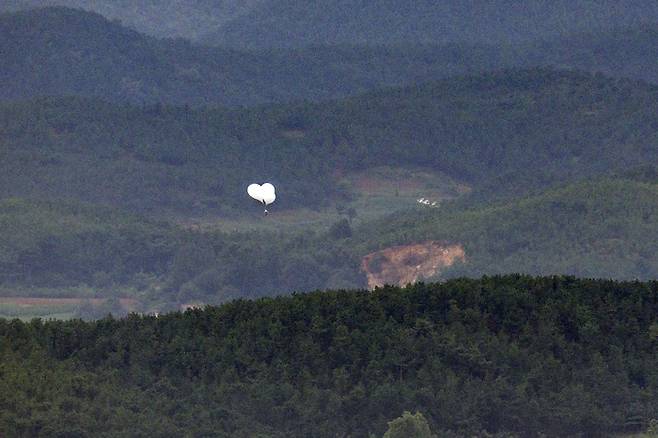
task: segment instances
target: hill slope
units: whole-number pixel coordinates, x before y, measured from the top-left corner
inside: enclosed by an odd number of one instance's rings
[[[96,14],[65,8],[48,8],[28,12],[0,15],[0,51],[4,55],[0,69],[0,100],[22,99],[37,96],[63,95],[94,96],[108,100],[138,104],[151,103],[237,106],[276,101],[309,100],[335,98],[383,86],[409,84],[451,75],[484,70],[498,64],[497,54],[484,47],[453,46],[437,47],[361,48],[351,47],[280,51],[246,52],[197,46],[183,40],[158,40],[125,28]]]
[[[328,205],[347,194],[338,184],[340,172],[386,165],[419,166],[444,172],[459,181],[465,181],[485,196],[521,193],[533,189],[658,162],[658,89],[644,84],[583,74],[544,70],[526,70],[451,79],[410,88],[391,89],[331,103],[278,106],[239,111],[201,110],[155,106],[138,108],[78,99],[44,99],[0,106],[0,139],[2,150],[0,196],[73,198],[94,203],[107,203],[142,212],[164,213],[185,211],[187,217],[246,209],[244,187],[255,180],[272,180],[280,189],[279,208]]]
[[[125,296],[139,299],[145,308],[164,309],[190,303],[218,303],[241,297],[256,297],[316,289],[365,287],[366,281],[362,260],[368,257],[368,274],[378,274],[384,260],[374,261],[378,250],[400,251],[402,257],[397,266],[399,279],[388,277],[390,282],[517,272],[536,274],[570,273],[590,277],[625,279],[658,279],[657,237],[655,231],[658,227],[658,175],[645,182],[626,178],[608,179],[574,184],[517,200],[487,205],[465,206],[460,202],[398,214],[383,220],[350,226],[346,220],[329,227],[300,232],[275,231],[224,233],[201,229],[183,229],[125,215],[103,208],[82,205],[11,200],[0,202],[0,294],[17,296],[52,295],[79,297]],[[431,268],[433,254],[416,251],[404,254],[404,248],[428,242],[444,242],[437,250],[455,248],[455,264],[444,269],[426,269],[421,278],[416,275],[419,265]]]
[[[253,302],[237,301],[220,307],[159,316],[85,322],[0,321],[0,365],[3,371],[0,428],[14,436],[41,434],[86,436],[99,434],[167,436],[182,434],[279,437],[302,436],[382,436],[387,422],[405,410],[422,411],[440,436],[535,436],[608,435],[641,430],[658,414],[658,364],[655,352],[658,340],[658,284],[579,280],[568,277],[536,278],[509,276],[363,292],[322,292]]]
[[[654,250],[658,245],[654,231],[658,225],[658,178],[655,173],[650,183],[625,179],[605,179],[575,184],[516,200],[473,207],[455,205],[437,209],[422,208],[415,214],[407,213],[371,223],[355,232],[355,240],[361,240],[359,253],[378,248],[424,241],[440,241],[463,245],[467,261],[437,273],[441,276],[474,276],[516,272],[545,275],[559,273],[589,277],[627,279],[641,278],[650,279],[658,277],[658,260]]]
[[[0,6],[0,12],[59,5],[93,11],[113,20],[119,20],[135,30],[160,37],[182,37],[222,45],[241,47],[297,47],[324,44],[414,44],[475,43],[493,44],[526,42],[580,32],[589,32],[658,21],[658,9],[652,0],[627,0],[622,5],[614,1],[561,0],[549,2],[538,0],[526,0],[521,8],[514,0],[468,0],[457,2],[446,0],[400,2],[392,0],[379,1],[375,3],[352,0],[310,1],[286,0],[179,0],[174,2],[163,0],[115,0],[111,2],[100,0],[4,0]]]
[[[449,42],[487,44],[522,43],[537,39],[622,26],[629,26],[644,22],[658,23],[658,6],[651,0],[632,0],[621,3],[611,0],[593,1],[575,1],[561,0],[548,2],[541,0],[524,1],[522,6],[514,0],[499,0],[493,1],[471,0],[456,2],[448,0],[419,0],[407,2],[392,0],[373,2],[354,0],[311,1],[305,0],[268,1],[244,15],[237,17],[205,37],[203,41],[238,47],[298,47],[306,45],[335,44],[397,44],[422,43],[441,44]]]
[[[534,42],[523,47],[518,47],[515,51],[517,62],[522,65],[551,65],[561,68],[566,68],[589,71],[600,72],[618,77],[633,78],[658,83],[658,64],[652,60],[658,59],[658,24],[646,24],[634,27],[624,27],[587,33],[580,33],[560,38]]]
[[[0,16],[0,52],[4,56],[0,68],[0,100],[24,99],[35,96],[64,95],[92,96],[118,102],[237,106],[271,102],[333,99],[386,86],[414,84],[450,76],[468,74],[511,66],[553,65],[591,71],[602,71],[616,76],[658,81],[658,67],[650,61],[655,58],[658,36],[655,25],[581,35],[543,42],[503,48],[486,45],[398,45],[387,47],[329,46],[289,50],[240,51],[196,46],[182,40],[160,40],[142,35],[92,13],[63,8],[49,8]]]
[[[251,10],[261,4],[264,0],[179,0],[174,2],[167,0],[156,1],[152,0],[114,0],[110,2],[102,0],[4,0],[0,7],[0,11],[15,11],[50,6],[63,6],[73,8],[78,8],[98,13],[112,20],[119,20],[128,26],[141,32],[160,37],[174,37],[195,38]]]

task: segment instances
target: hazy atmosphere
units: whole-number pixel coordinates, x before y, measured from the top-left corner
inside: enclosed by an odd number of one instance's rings
[[[658,3],[654,0],[323,0],[0,0],[0,437],[519,437],[658,437]]]

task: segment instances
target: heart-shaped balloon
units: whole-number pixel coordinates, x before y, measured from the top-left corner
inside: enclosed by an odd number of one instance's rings
[[[275,201],[276,197],[275,193],[275,189],[273,185],[269,183],[266,183],[262,185],[256,184],[252,184],[247,187],[247,193],[253,198],[265,205],[271,204]]]

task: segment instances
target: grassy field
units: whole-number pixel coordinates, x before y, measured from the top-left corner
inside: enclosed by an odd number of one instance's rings
[[[28,321],[34,318],[49,319],[71,319],[76,315],[79,307],[84,304],[88,304],[92,306],[99,306],[105,303],[105,299],[96,298],[92,299],[74,298],[55,298],[33,297],[0,297],[0,318],[11,319],[17,318],[23,320]],[[138,303],[135,299],[123,298],[119,300],[121,305],[125,310],[130,311],[136,310]]]

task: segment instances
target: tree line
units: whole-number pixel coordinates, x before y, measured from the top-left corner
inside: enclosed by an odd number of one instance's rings
[[[537,277],[510,275],[413,285],[406,288],[386,287],[373,291],[328,291],[251,301],[237,300],[224,305],[154,316],[140,316],[84,322],[0,320],[0,361],[2,365],[0,425],[9,436],[130,436],[213,435],[280,437],[289,436],[382,436],[391,421],[406,411],[421,413],[431,431],[442,436],[536,436],[607,435],[644,431],[658,415],[658,364],[655,352],[658,347],[658,284],[654,282],[620,282],[559,276]],[[394,424],[410,422],[424,430],[423,421],[403,416]]]

